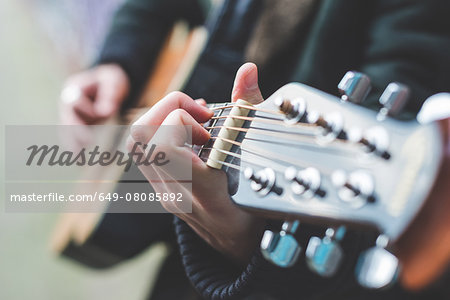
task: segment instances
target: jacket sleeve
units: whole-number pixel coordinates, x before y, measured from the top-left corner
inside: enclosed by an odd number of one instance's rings
[[[395,81],[403,83],[409,86],[411,90],[411,97],[406,109],[405,117],[413,117],[420,108],[424,100],[435,93],[450,90],[450,18],[447,17],[450,10],[450,1],[444,0],[432,0],[428,1],[414,0],[384,0],[375,2],[372,22],[368,31],[367,44],[363,59],[361,70],[371,78],[373,86],[373,93],[369,96],[368,105],[375,108],[379,97],[388,83]]]
[[[131,92],[125,105],[129,106],[135,101],[139,94],[147,79],[152,66],[167,35],[176,21],[181,20],[187,21],[190,26],[195,26],[203,23],[209,8],[209,0],[128,0],[116,13],[109,33],[107,36],[98,58],[95,64],[114,63],[119,64],[125,71],[128,75],[131,83]]]
[[[307,267],[304,258],[300,257],[298,262],[292,268],[284,268],[278,267],[266,261],[258,249],[255,249],[254,254],[246,266],[236,266],[225,257],[212,248],[204,241],[183,221],[175,217],[174,225],[183,265],[189,279],[198,292],[206,299],[220,300],[229,299],[273,299],[327,299],[335,297],[337,291],[342,292],[353,290],[358,286],[352,276],[355,265],[355,257],[362,249],[367,248],[374,237],[373,235],[364,235],[353,231],[346,234],[342,244],[345,255],[342,267],[332,278],[323,278],[310,271]],[[304,224],[296,237],[304,247],[311,235],[323,236],[323,229],[318,227]],[[275,225],[268,222],[267,227],[270,228]]]

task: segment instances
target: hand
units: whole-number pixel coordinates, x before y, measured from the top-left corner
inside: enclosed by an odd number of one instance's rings
[[[156,130],[145,130],[145,126],[178,125],[192,125],[192,144],[203,144],[209,139],[210,135],[199,123],[206,122],[214,114],[204,104],[201,100],[196,102],[186,95],[179,92],[170,94],[160,101],[138,120],[133,125],[131,129],[131,138],[128,144],[128,149],[132,148],[135,142],[158,145],[177,160],[176,164],[181,169],[186,161],[192,162],[192,213],[182,213],[176,202],[160,202],[168,211],[173,212],[182,219],[201,237],[213,247],[227,256],[237,263],[243,264],[247,262],[250,256],[258,244],[263,231],[263,220],[245,212],[233,204],[227,191],[227,181],[226,174],[222,171],[210,168],[189,148],[185,147],[187,136],[186,131],[181,126],[177,126],[178,130],[169,136],[160,129]],[[232,95],[232,101],[242,99],[255,104],[263,101],[258,85],[257,67],[253,64],[245,64],[238,71],[236,77]],[[158,182],[155,178],[175,177],[174,171],[166,167],[140,166],[141,170],[157,192],[178,192],[184,190],[182,184],[175,186]]]
[[[116,114],[129,91],[129,80],[126,74],[122,68],[116,64],[104,64],[74,75],[67,80],[64,88],[61,94],[60,117],[61,123],[65,125],[84,125],[97,124]]]

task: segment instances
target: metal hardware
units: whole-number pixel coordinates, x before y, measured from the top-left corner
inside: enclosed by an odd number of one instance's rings
[[[340,242],[344,237],[346,230],[347,229],[343,226],[336,228],[327,228],[325,235],[321,240],[319,237],[314,236],[310,239],[307,247],[305,253],[307,264],[311,270],[324,277],[330,277],[335,274],[339,267],[343,257],[343,251],[340,245]]]
[[[405,85],[398,83],[394,83],[389,84],[379,99],[379,103],[384,107],[380,111],[378,116],[378,120],[382,120],[386,118],[386,116],[392,116],[394,117],[400,114],[400,113],[408,100],[410,92],[409,88]]]
[[[323,128],[322,135],[322,140],[326,142],[331,142],[337,138],[344,139],[348,138],[344,130],[344,120],[341,114],[337,112],[331,113],[323,117],[316,111],[310,111],[307,115],[307,122],[311,124],[315,124]]]
[[[290,124],[294,124],[304,120],[307,114],[306,103],[303,98],[297,98],[293,100],[284,99],[281,97],[275,99],[275,105],[278,106],[279,110],[285,114],[284,119],[286,123]]]
[[[350,141],[363,145],[366,152],[368,153],[372,153],[382,158],[386,159],[390,159],[391,155],[388,150],[389,144],[389,136],[386,130],[380,126],[376,126],[367,130],[364,135],[360,129],[355,129],[349,130],[349,134],[348,137]]]
[[[313,168],[307,168],[303,170],[297,171],[296,167],[288,167],[285,172],[285,176],[286,180],[291,181],[291,187],[292,191],[295,195],[299,196],[303,199],[309,199],[317,195],[323,198],[326,194],[326,191],[321,190],[321,177],[320,173],[317,169]]]
[[[286,268],[294,265],[298,259],[301,249],[294,235],[300,225],[299,221],[285,221],[280,232],[279,233],[275,233],[269,230],[265,230],[260,246],[263,256],[269,261],[277,266]]]
[[[377,289],[385,287],[395,282],[399,272],[399,262],[397,258],[385,248],[387,247],[389,240],[385,235],[380,235],[376,242],[376,246],[365,251],[361,254],[356,267],[356,278],[360,285],[366,288]]]
[[[269,168],[266,168],[255,173],[253,169],[248,167],[244,171],[244,176],[247,180],[251,180],[251,186],[252,190],[256,192],[261,196],[265,196],[271,192],[275,192],[278,196],[282,194],[282,188],[276,186],[276,175],[273,169]]]
[[[358,72],[352,71],[348,71],[344,76],[338,85],[338,89],[341,95],[341,99],[344,101],[349,101],[358,104],[362,103],[367,96],[371,89],[370,78],[364,74]]]
[[[338,194],[340,199],[355,208],[360,208],[368,202],[370,203],[375,201],[375,197],[374,194],[375,190],[375,186],[374,181],[371,175],[366,172],[361,170],[354,171],[347,175],[343,170],[338,170],[332,173],[332,181],[334,185],[338,188]]]

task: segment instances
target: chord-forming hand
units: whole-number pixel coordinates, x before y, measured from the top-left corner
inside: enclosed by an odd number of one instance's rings
[[[235,206],[230,199],[227,188],[227,178],[224,172],[208,167],[190,148],[186,147],[186,143],[203,144],[210,138],[210,133],[199,124],[209,120],[213,112],[201,104],[197,103],[185,94],[176,92],[170,94],[160,101],[138,120],[133,124],[129,141],[129,149],[136,142],[159,145],[158,149],[164,149],[170,158],[177,161],[171,163],[181,169],[185,166],[192,166],[192,213],[183,213],[176,202],[162,202],[163,206],[189,224],[205,241],[237,263],[246,263],[259,242],[264,222],[259,218],[248,213]],[[251,103],[257,103],[262,101],[257,82],[258,78],[256,66],[252,64],[246,64],[238,71],[233,91],[233,100],[244,98]],[[182,183],[178,185],[164,183],[165,179],[175,177],[174,171],[164,166],[160,167],[150,166],[138,166],[157,192],[187,192]],[[192,126],[192,141],[188,141],[189,135],[183,127]],[[148,129],[147,126],[171,128],[168,135],[166,129]]]

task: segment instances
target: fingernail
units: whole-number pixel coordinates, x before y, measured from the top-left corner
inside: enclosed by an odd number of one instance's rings
[[[209,108],[206,106],[202,105],[198,103],[196,104],[198,105],[206,112],[210,114],[213,114],[213,111]]]
[[[257,88],[258,86],[258,74],[256,69],[252,69],[246,74],[244,82],[247,89],[248,89],[252,90]]]
[[[206,107],[204,107],[206,112],[209,114],[213,115],[214,113],[210,108]]]

